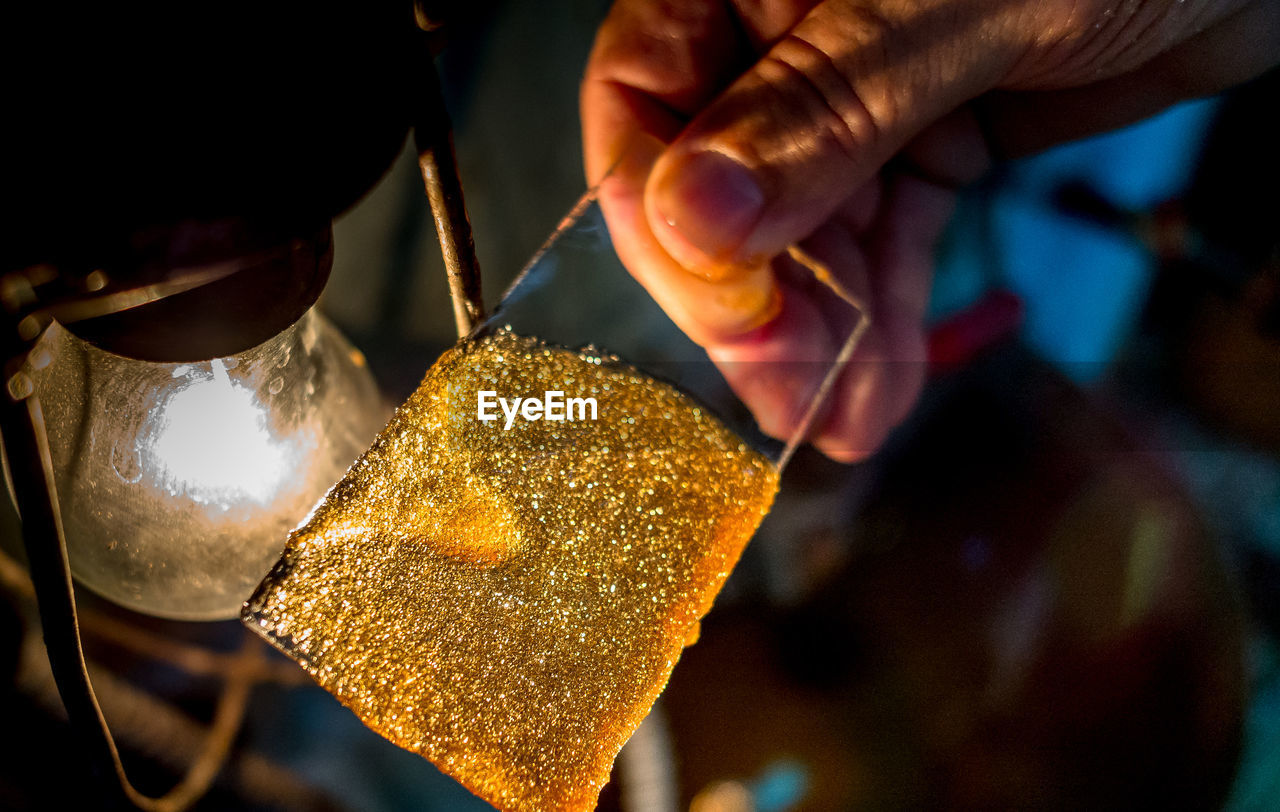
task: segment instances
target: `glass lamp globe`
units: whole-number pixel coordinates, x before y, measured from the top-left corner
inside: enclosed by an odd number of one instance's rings
[[[362,357],[326,319],[313,309],[279,335],[240,354],[194,363],[157,363],[123,357],[91,345],[54,322],[48,329],[27,362],[45,415],[71,569],[76,579],[102,596],[136,611],[177,620],[231,619],[279,555],[289,534],[370,442],[389,414]]]

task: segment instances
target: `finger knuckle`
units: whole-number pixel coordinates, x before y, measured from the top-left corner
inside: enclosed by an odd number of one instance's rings
[[[813,120],[822,127],[828,137],[850,158],[855,158],[879,137],[877,123],[862,100],[858,90],[830,55],[799,35],[791,34],[769,56],[788,77],[789,90],[802,94]]]

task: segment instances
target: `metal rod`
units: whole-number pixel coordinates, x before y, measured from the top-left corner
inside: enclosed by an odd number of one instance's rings
[[[453,303],[457,331],[460,338],[469,335],[485,316],[479,267],[457,167],[450,120],[444,102],[438,74],[430,51],[424,48],[423,95],[415,124],[415,145],[418,151],[419,164],[440,243]]]
[[[4,387],[0,390],[0,426],[16,504],[19,510],[28,562],[52,673],[68,717],[86,754],[102,778],[104,808],[143,810],[147,812],[183,812],[208,791],[225,761],[247,709],[255,674],[250,668],[228,678],[219,700],[213,723],[200,754],[187,773],[169,793],[156,799],[142,794],[130,783],[92,685],[85,659],[50,450],[41,405],[23,365],[27,347],[12,324],[0,340],[0,358],[8,359],[3,368]],[[252,648],[245,656],[257,656]]]
[[[10,468],[15,499],[20,512],[30,572],[37,587],[38,607],[52,670],[73,729],[80,733],[80,743],[98,771],[112,777],[102,783],[109,796],[103,799],[109,807],[122,808],[132,803],[123,776],[118,773],[119,755],[109,735],[101,733],[107,728],[88,678],[78,630],[78,622],[56,493],[51,486],[53,475],[39,404],[33,397],[16,397],[14,379],[25,373],[15,372],[5,376],[7,385],[0,411],[0,425]]]

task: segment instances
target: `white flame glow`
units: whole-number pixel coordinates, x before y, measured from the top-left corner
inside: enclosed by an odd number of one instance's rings
[[[162,399],[152,414],[154,429],[145,450],[155,465],[157,474],[172,495],[184,495],[203,504],[218,504],[229,507],[246,499],[265,506],[277,495],[290,469],[291,458],[296,456],[294,444],[274,436],[268,427],[266,411],[253,392],[230,380],[222,360],[211,360],[211,378],[189,367],[180,370],[188,382]]]

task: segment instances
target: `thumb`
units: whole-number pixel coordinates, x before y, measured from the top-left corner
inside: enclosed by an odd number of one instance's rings
[[[711,279],[720,279],[736,267],[756,265],[809,235],[892,156],[928,124],[996,84],[1017,60],[1018,48],[1004,4],[967,0],[930,0],[914,3],[891,0],[827,0],[813,9],[746,73],[705,108],[660,157],[645,189],[645,213],[656,239],[680,264]]]

